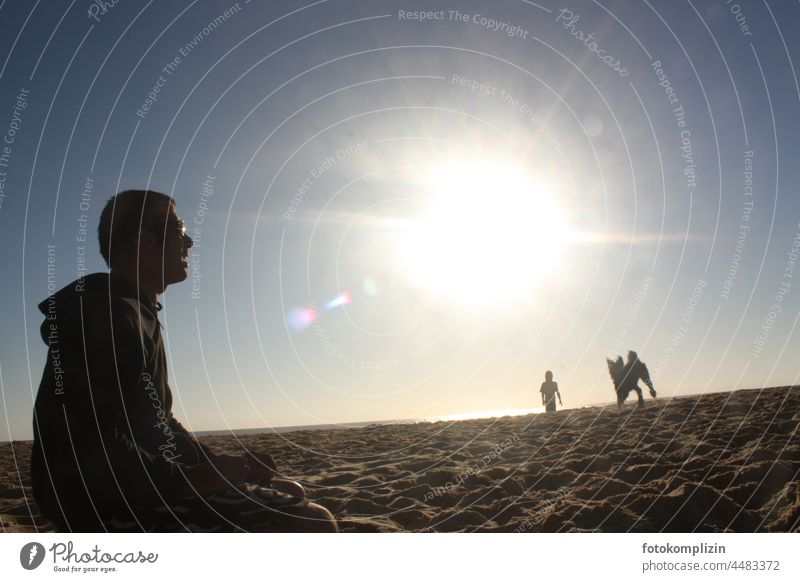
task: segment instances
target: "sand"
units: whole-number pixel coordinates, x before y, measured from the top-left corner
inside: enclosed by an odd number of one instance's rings
[[[271,452],[284,472],[304,485],[310,498],[332,510],[344,532],[585,532],[773,532],[800,531],[800,386],[648,400],[646,408],[590,407],[547,414],[465,421],[375,426],[346,430],[300,431],[291,433],[204,437],[202,441],[216,450],[234,453],[245,447]],[[28,467],[31,445],[28,441],[0,446],[0,521],[4,532],[53,531],[52,525],[39,515],[32,497]]]

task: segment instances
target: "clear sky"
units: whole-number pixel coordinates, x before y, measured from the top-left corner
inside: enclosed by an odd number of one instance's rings
[[[0,4],[0,218],[2,327],[0,336],[1,440],[31,438],[31,408],[46,356],[37,304],[48,295],[48,265],[59,289],[77,277],[84,260],[89,272],[105,269],[93,234],[105,200],[121,189],[147,187],[172,193],[195,241],[188,281],[170,288],[162,299],[175,415],[195,430],[413,418],[537,406],[545,369],[553,370],[567,408],[614,400],[604,357],[635,348],[651,370],[660,397],[796,383],[800,269],[793,261],[800,246],[798,39],[798,2],[648,1],[504,1],[131,2],[2,0]],[[82,215],[88,224],[88,242],[81,242]]]

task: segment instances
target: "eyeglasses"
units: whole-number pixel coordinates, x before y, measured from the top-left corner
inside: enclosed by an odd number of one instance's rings
[[[155,224],[149,225],[152,229],[159,232],[163,232],[166,230],[177,230],[181,238],[185,240],[189,247],[193,246],[193,241],[190,236],[186,234],[186,223],[182,220],[170,220],[165,223],[159,224]]]
[[[166,229],[179,229],[181,236],[186,236],[186,223],[182,220],[171,220],[166,222]]]

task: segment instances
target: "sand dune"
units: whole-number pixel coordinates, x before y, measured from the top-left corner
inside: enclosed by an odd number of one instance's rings
[[[352,429],[202,438],[213,449],[235,453],[243,446],[271,452],[286,474],[304,484],[311,498],[333,511],[343,531],[369,532],[404,531],[564,532],[569,531],[641,532],[800,531],[800,387],[783,387],[649,401],[646,408],[591,407],[552,414],[452,422],[375,426]],[[52,531],[52,526],[40,516],[32,499],[28,471],[30,442],[0,446],[0,522],[5,531]]]

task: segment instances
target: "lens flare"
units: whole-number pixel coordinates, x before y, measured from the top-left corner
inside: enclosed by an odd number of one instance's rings
[[[287,316],[287,321],[290,327],[296,331],[300,331],[305,329],[317,319],[317,311],[313,308],[296,308],[291,310],[290,310]]]
[[[290,310],[287,314],[286,320],[290,328],[296,331],[301,331],[306,329],[319,318],[319,314],[316,308],[312,307],[306,308],[295,308]],[[350,305],[352,302],[349,292],[345,291],[323,305],[325,310],[330,310],[343,305]]]
[[[324,306],[326,310],[329,310],[342,305],[350,305],[352,301],[349,292],[345,291],[339,295],[335,298],[327,302]]]

